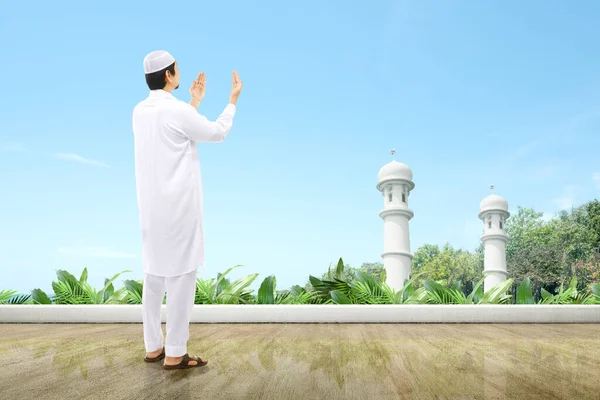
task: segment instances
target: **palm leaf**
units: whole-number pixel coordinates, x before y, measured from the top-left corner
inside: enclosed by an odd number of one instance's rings
[[[217,282],[215,286],[215,294],[217,298],[225,289],[231,283],[229,279],[218,273],[217,278]]]
[[[259,289],[258,294],[257,300],[258,304],[275,304],[275,298],[274,294],[276,285],[274,276],[267,276],[263,281]]]
[[[370,304],[381,304],[387,302],[391,302],[392,299],[388,298],[384,290],[382,290],[382,285],[377,282],[373,277],[366,273],[361,271],[357,271],[356,275],[356,279],[350,286],[350,294],[355,297],[358,303],[363,304],[365,303]]]
[[[338,290],[334,290],[330,292],[332,300],[336,303],[339,304],[352,304],[351,300],[343,293]]]
[[[17,295],[17,291],[13,290],[0,290],[0,304],[4,304],[8,302],[16,293]]]
[[[21,295],[14,298],[9,301],[10,304],[21,304],[32,303],[30,294],[21,294]]]
[[[407,280],[405,280],[403,287],[401,291],[401,295],[402,303],[405,303],[408,299],[412,297],[414,293],[414,284],[420,276],[424,274],[426,272],[422,271],[415,274],[413,274],[411,278]]]
[[[241,265],[236,265],[226,270],[223,274],[219,273],[218,272],[216,281],[213,288],[210,290],[212,297],[211,296],[212,301],[216,301],[216,300],[225,288],[230,285],[230,281],[225,276],[234,269],[243,266]]]
[[[84,295],[79,285],[75,286],[67,282],[59,281],[52,283],[52,287],[55,294],[55,304],[84,304],[85,302],[83,299]]]
[[[505,294],[512,284],[514,280],[511,278],[500,283],[491,288],[485,292],[479,303],[480,304],[502,304],[507,302],[512,296]]]
[[[64,270],[57,270],[56,274],[59,281],[70,282],[76,284],[80,282],[71,274],[68,271]]]
[[[58,282],[54,281],[51,283],[56,297],[56,304],[88,304],[90,301],[80,283],[72,274],[64,270],[57,270]]]
[[[103,302],[107,302],[115,292],[114,287],[112,283],[110,283],[106,288],[103,295]],[[109,279],[105,279],[105,287],[106,285]]]
[[[112,293],[109,297],[103,300],[104,304],[127,304],[129,299],[129,293],[126,287],[124,286],[117,290]]]
[[[427,303],[434,304],[455,304],[464,303],[464,294],[456,289],[454,288],[447,288],[442,285],[438,282],[426,280],[422,282],[427,293]]]
[[[314,297],[314,293],[306,291],[305,289],[298,285],[295,285],[290,288],[288,296],[283,296],[276,298],[276,304],[308,304],[312,301]]]
[[[124,273],[129,272],[133,272],[130,270],[126,270],[116,274],[110,279],[105,279],[105,284],[103,288],[97,293],[95,293],[97,303],[100,303],[111,295],[107,296],[106,297],[105,293],[109,287],[111,287],[114,285],[112,285],[114,281],[118,277]],[[113,288],[113,293],[114,291],[114,287]]]
[[[249,292],[245,291],[245,288],[251,284],[256,278],[260,274],[256,273],[257,274],[251,274],[245,277],[239,279],[225,287],[222,292],[218,294],[217,299],[218,304],[233,304],[246,303],[247,295]]]
[[[34,304],[52,304],[52,302],[45,292],[38,288],[36,288],[31,292],[32,298]]]
[[[343,259],[340,257],[337,264],[335,274],[335,278],[339,280],[344,280],[344,266]]]
[[[596,300],[596,301],[600,303],[600,285],[599,283],[595,283],[590,286],[590,291],[594,296]]]
[[[481,286],[479,286],[475,292],[475,294],[472,300],[473,300],[473,304],[479,304],[484,294],[483,287]]]
[[[552,302],[554,296],[549,292],[543,288],[541,288],[541,294],[542,298],[539,303],[542,304],[548,304]]]
[[[589,293],[579,292],[573,296],[570,300],[569,304],[594,304],[595,300],[593,294]]]
[[[520,284],[518,288],[516,299],[517,304],[535,304],[532,292],[531,280],[527,276]]]
[[[142,304],[143,290],[143,283],[133,280],[125,280],[124,283],[128,295],[127,302],[130,304]]]
[[[327,288],[325,284],[319,279],[311,275],[309,275],[309,280],[313,288],[317,293],[318,294],[322,296],[327,296],[330,291],[331,290],[327,290]]]
[[[213,279],[206,280],[200,279],[202,278],[197,278],[195,300],[195,304],[214,304],[215,300],[215,294],[216,286],[213,282]]]
[[[479,303],[479,302],[483,296],[482,284],[484,283],[485,278],[481,278],[474,287],[471,293],[466,299],[465,303],[468,304],[475,304]]]
[[[405,304],[419,304],[426,303],[427,298],[427,294],[428,294],[425,288],[426,287],[420,287],[411,294],[407,299],[402,302]]]
[[[295,285],[290,288],[291,295],[297,296],[301,294],[306,293],[306,290],[302,287],[298,285]]]
[[[314,294],[311,292],[305,292],[293,297],[293,304],[309,304],[314,298]]]
[[[577,301],[579,297],[576,287],[573,284],[573,279],[571,283],[567,289],[563,289],[562,284],[559,292],[553,297],[553,304],[571,304]],[[574,276],[575,283],[576,285],[576,279]]]
[[[293,296],[290,290],[283,290],[285,291],[276,292],[273,300],[275,305],[276,304],[293,304],[290,302],[294,302],[294,294]],[[258,301],[258,296],[257,298],[257,303]]]
[[[406,282],[401,292],[402,296],[402,300],[404,301],[412,295],[415,291],[415,289],[411,282],[407,286]]]
[[[28,294],[19,294],[11,297],[4,301],[0,301],[0,304],[6,304],[17,305],[24,304],[28,303],[32,295]]]
[[[463,291],[462,290],[462,285],[458,285],[460,289],[455,288],[455,287],[451,289],[451,294],[452,292],[456,304],[468,304],[468,300]]]
[[[379,304],[379,296],[373,290],[371,286],[363,282],[357,281],[352,282],[352,289],[347,296],[341,290],[337,289],[330,292],[330,294],[334,292],[343,294],[346,298],[350,299],[351,303],[356,304]]]
[[[308,276],[310,281],[317,294],[324,299],[330,299],[330,292],[334,290],[338,290],[348,296],[351,289],[347,282],[340,280],[335,277],[333,281],[325,280],[321,280],[312,276]]]
[[[79,284],[84,294],[84,296],[86,300],[86,304],[99,304],[101,303],[99,294],[88,282],[79,283]]]
[[[397,291],[397,292],[386,283],[384,282],[378,282],[380,287],[383,294],[382,300],[380,304],[399,304],[403,303],[403,290]],[[410,286],[411,291],[413,286]]]

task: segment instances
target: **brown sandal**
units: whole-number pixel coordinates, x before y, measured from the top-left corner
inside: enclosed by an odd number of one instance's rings
[[[187,353],[183,356],[183,360],[178,364],[174,365],[167,365],[163,364],[163,368],[166,370],[182,369],[186,369],[203,366],[207,364],[208,362],[209,361],[204,361],[199,357],[190,357],[188,353]],[[197,363],[196,365],[192,365],[188,364],[189,362],[190,361],[196,361]]]

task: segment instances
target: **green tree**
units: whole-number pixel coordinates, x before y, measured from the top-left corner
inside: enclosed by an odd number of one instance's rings
[[[580,266],[593,260],[598,240],[598,233],[596,232],[597,202],[594,201],[568,211],[563,211],[546,223],[542,218],[543,213],[538,213],[534,209],[519,207],[517,213],[508,219],[506,229],[510,237],[506,251],[509,276],[515,280],[515,289],[526,277],[530,278],[534,296],[539,299],[541,287],[554,294],[561,284],[568,284],[573,276],[578,276],[578,285],[580,289],[589,285],[594,275],[594,267],[585,269]]]
[[[359,269],[359,271],[365,273],[370,276],[375,280],[379,282],[381,280],[381,276],[384,270],[384,268],[383,263],[379,262],[376,262],[372,263],[363,263]]]
[[[436,281],[440,282],[444,285],[449,285],[455,283],[460,283],[461,287],[466,294],[473,289],[473,284],[482,278],[482,266],[481,257],[479,254],[460,249],[455,249],[447,243],[440,249],[438,245],[427,244],[423,245],[415,252],[412,265],[413,273],[423,273],[422,280]]]
[[[440,252],[439,245],[425,244],[419,248],[414,254],[412,262],[412,268],[415,270],[422,270],[424,265],[428,263],[435,258],[439,256]]]
[[[595,252],[600,253],[600,202],[597,198],[595,200],[588,202],[585,206],[587,213],[588,221],[587,219],[588,227],[596,234],[596,241],[594,246]]]
[[[507,259],[514,255],[517,251],[521,251],[529,246],[532,238],[528,233],[543,226],[545,222],[542,220],[543,212],[537,212],[531,208],[525,208],[518,205],[518,211],[507,220],[505,229],[510,239],[506,247],[506,251]]]

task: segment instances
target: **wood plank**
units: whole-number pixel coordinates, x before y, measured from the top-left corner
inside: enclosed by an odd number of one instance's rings
[[[475,399],[495,398],[524,399],[596,399],[600,390],[600,324],[507,324],[191,324],[188,352],[208,358],[209,366],[183,371],[164,371],[159,364],[144,364],[143,332],[141,324],[0,324],[0,398],[91,399],[187,398],[234,399],[413,399],[446,398]]]

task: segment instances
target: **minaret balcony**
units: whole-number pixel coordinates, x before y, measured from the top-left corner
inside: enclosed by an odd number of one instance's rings
[[[406,207],[389,207],[391,208],[386,208],[380,211],[379,215],[383,220],[386,217],[390,215],[399,215],[407,217],[410,221],[414,216],[414,212],[410,209]]]
[[[403,251],[386,251],[381,254],[381,257],[389,256],[390,255],[401,256],[405,256],[411,259],[412,260],[414,256],[411,253]]]
[[[483,241],[493,239],[491,240],[495,239],[503,241],[506,243],[508,242],[509,238],[508,234],[507,234],[503,232],[499,231],[497,232],[489,232],[482,235],[480,239]]]

